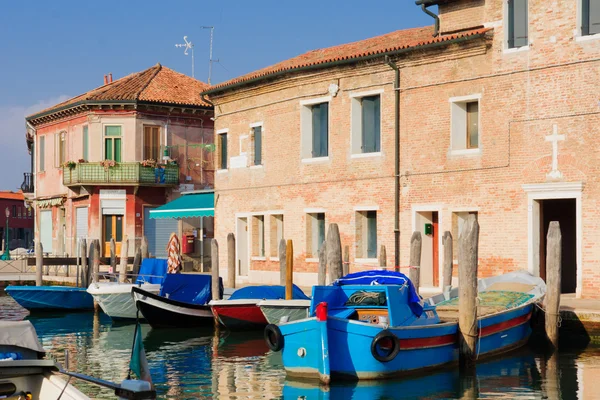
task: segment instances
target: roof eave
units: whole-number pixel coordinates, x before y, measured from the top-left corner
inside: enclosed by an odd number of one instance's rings
[[[200,95],[212,95],[237,88],[242,86],[254,84],[263,80],[275,78],[284,75],[297,72],[302,72],[355,63],[361,61],[365,61],[386,56],[393,56],[403,54],[417,50],[422,50],[444,46],[451,44],[459,43],[483,37],[488,31],[483,32],[451,39],[433,42],[428,44],[400,49],[389,52],[385,52],[339,60],[299,67],[284,70],[238,82],[225,86],[201,92]]]

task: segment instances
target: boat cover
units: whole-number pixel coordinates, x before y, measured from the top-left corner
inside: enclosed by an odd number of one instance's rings
[[[423,310],[423,306],[421,300],[409,278],[405,275],[399,272],[382,270],[372,270],[370,271],[366,271],[351,273],[343,277],[336,280],[333,284],[338,286],[351,285],[407,285],[409,290],[408,296],[409,306],[415,315],[420,316]]]
[[[141,265],[139,273],[135,283],[137,284],[146,283],[157,284],[161,284],[167,271],[167,259],[160,259],[146,258],[148,259],[143,259]]]
[[[161,287],[159,295],[174,300],[181,302],[199,305],[207,304],[212,298],[211,283],[212,276],[205,274],[167,274]],[[221,298],[223,289],[222,279],[219,277],[220,283]]]
[[[34,327],[30,321],[0,321],[0,346],[15,346],[35,351],[39,353],[45,353],[44,349],[40,344]]]
[[[229,300],[256,299],[274,300],[285,299],[285,286],[273,285],[274,286],[266,285],[261,286],[249,286],[238,289],[230,296]],[[309,299],[299,287],[293,284],[292,298],[298,300],[307,300]]]

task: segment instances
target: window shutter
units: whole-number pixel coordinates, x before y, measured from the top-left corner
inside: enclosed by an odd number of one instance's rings
[[[528,45],[528,0],[514,0],[513,21],[513,34],[514,46],[516,48]]]
[[[319,104],[312,107],[312,157],[321,157],[321,142],[320,138],[321,124],[320,113],[321,109]]]
[[[367,258],[377,258],[377,226],[376,211],[369,211],[366,213],[367,219]]]
[[[587,0],[589,3],[588,8],[589,6],[589,25],[588,34],[592,35],[600,33],[600,0]]]
[[[221,134],[220,137],[221,149],[220,147],[221,157],[220,169],[227,169],[227,156],[228,158],[227,151],[227,134]]]
[[[380,96],[375,96],[371,97],[366,97],[362,99],[362,153],[379,152],[380,150]]]
[[[254,165],[261,165],[262,163],[262,129],[259,125],[258,127],[253,128],[254,132]]]
[[[320,115],[321,119],[320,126],[321,124],[321,133],[320,137],[321,143],[321,156],[325,157],[328,156],[328,103],[322,103],[321,106],[321,111]]]
[[[38,170],[40,171],[44,171],[45,169],[45,136],[41,136],[39,139],[39,147],[38,145],[39,151],[39,166]]]
[[[83,129],[83,135],[82,139],[83,145],[82,158],[87,161],[88,161],[88,147],[89,145],[88,140],[89,142],[88,133],[88,126],[84,126]]]

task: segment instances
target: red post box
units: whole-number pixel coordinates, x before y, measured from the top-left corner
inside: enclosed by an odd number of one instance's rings
[[[186,235],[183,235],[182,248],[182,253],[185,254],[189,254],[194,253],[195,249],[195,239],[194,235],[190,234]]]

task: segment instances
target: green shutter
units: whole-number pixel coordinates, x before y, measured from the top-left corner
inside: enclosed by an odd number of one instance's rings
[[[39,166],[38,170],[41,172],[45,170],[45,136],[41,136],[39,139]]]
[[[88,135],[88,126],[84,126],[83,129],[83,138],[82,136],[83,147],[82,158],[87,161],[88,161],[88,145],[89,147],[88,140],[89,140]]]
[[[227,149],[227,134],[221,134],[220,137],[220,145],[221,143],[220,150],[221,156],[220,165],[220,169],[227,169],[227,156],[228,158]]]
[[[114,159],[113,158],[113,140],[110,138],[106,138],[105,141],[105,159],[110,160]]]
[[[105,126],[105,136],[121,136],[121,126]]]
[[[259,126],[254,128],[254,165],[261,165],[262,163],[262,128]]]
[[[319,213],[316,215],[318,234],[318,242],[316,255],[318,252],[321,248],[325,239],[325,214],[323,213]]]
[[[369,211],[366,213],[367,221],[367,258],[377,258],[377,220],[376,216],[377,212],[375,211]]]
[[[584,4],[587,2],[588,13],[586,17],[586,21],[588,25],[586,34],[592,35],[600,33],[600,0],[584,0]]]
[[[328,157],[328,103],[323,103],[312,106],[312,157]]]
[[[121,153],[122,155],[121,142],[122,140],[119,138],[115,138],[114,140],[113,138],[114,144],[114,161],[119,162],[123,161],[122,160],[122,158]]]
[[[371,96],[369,97],[365,97],[361,99],[362,107],[362,153],[380,152],[380,96]]]
[[[508,48],[516,48],[528,45],[528,0],[508,0]]]

